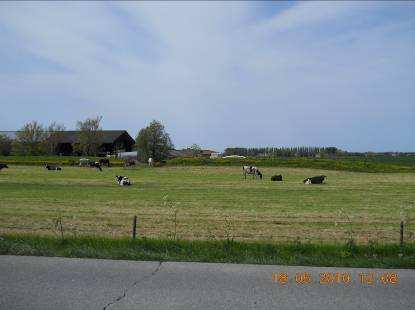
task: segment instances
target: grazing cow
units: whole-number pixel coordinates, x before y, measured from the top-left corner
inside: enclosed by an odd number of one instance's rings
[[[148,165],[149,167],[153,167],[153,158],[149,157],[148,161]]]
[[[110,167],[110,162],[108,158],[103,158],[99,159],[99,161],[100,165],[104,166],[104,165],[108,167]]]
[[[131,185],[131,183],[128,177],[124,176],[116,176],[115,178],[117,183],[121,186],[127,186]]]
[[[0,163],[0,171],[4,168],[8,168],[8,166],[6,164]]]
[[[253,166],[243,166],[243,174],[245,179],[246,179],[246,175],[248,174],[252,175],[252,178],[257,178],[255,177],[259,176],[261,180],[262,178],[262,174],[257,167]]]
[[[102,171],[101,164],[98,162],[90,162],[89,165],[89,167],[93,168],[97,168],[98,170]]]
[[[308,178],[304,180],[303,181],[304,184],[323,184],[324,180],[325,180],[326,176],[322,175],[320,176],[316,176]]]
[[[80,167],[85,166],[90,166],[90,160],[87,158],[83,158],[79,159],[79,165]]]
[[[271,177],[271,181],[283,181],[282,175],[274,175]]]
[[[60,170],[58,171],[62,170],[61,167],[55,164],[46,164],[45,168],[48,170]]]

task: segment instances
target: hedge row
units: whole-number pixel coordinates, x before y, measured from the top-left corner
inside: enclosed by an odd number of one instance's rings
[[[260,167],[285,167],[308,168],[331,170],[351,171],[362,172],[415,172],[415,166],[392,165],[392,164],[370,162],[370,161],[359,159],[328,159],[306,158],[247,158],[243,159],[233,158],[220,158],[216,159],[204,158],[176,158],[166,162],[167,165],[176,166],[174,165],[193,166],[230,166],[253,165]]]

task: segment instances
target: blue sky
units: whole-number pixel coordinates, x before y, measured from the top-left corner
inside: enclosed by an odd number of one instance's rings
[[[1,2],[0,8],[0,130],[16,130],[28,121],[37,120],[45,124],[56,121],[72,130],[77,120],[102,114],[104,129],[127,129],[133,136],[152,119],[162,120],[177,147],[185,147],[197,142],[203,147],[221,150],[228,146],[335,146],[352,151],[415,151],[415,2],[325,2],[162,2],[158,3],[132,2],[57,3],[47,2]]]

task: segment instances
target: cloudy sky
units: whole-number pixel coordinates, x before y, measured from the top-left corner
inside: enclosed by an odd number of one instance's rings
[[[77,120],[102,114],[104,129],[127,129],[133,136],[152,119],[163,121],[177,148],[197,143],[204,147],[220,150],[227,146],[336,146],[350,151],[415,150],[415,2],[325,2],[204,2],[162,3],[128,2],[69,3],[35,2],[0,2],[0,130],[16,130],[29,120],[37,120],[44,124],[56,121],[73,130]]]

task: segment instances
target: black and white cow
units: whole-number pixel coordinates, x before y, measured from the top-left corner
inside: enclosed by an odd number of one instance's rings
[[[271,177],[271,181],[283,181],[282,175],[274,175]]]
[[[323,184],[324,180],[325,180],[326,176],[322,175],[320,176],[316,176],[308,178],[304,180],[303,181],[304,184]]]
[[[0,171],[5,168],[9,168],[8,167],[6,164],[0,163]]]
[[[101,171],[102,171],[101,165],[100,163],[96,161],[97,162],[90,162],[89,165],[91,168],[96,168]]]
[[[253,178],[257,178],[255,177],[259,176],[261,180],[262,178],[262,174],[258,168],[254,166],[243,166],[243,174],[245,179],[246,179],[246,175],[248,174],[252,175]]]
[[[48,170],[62,170],[61,167],[55,164],[46,164],[45,168]]]
[[[80,159],[79,160],[79,166],[81,167],[85,166],[89,166],[90,164],[90,160],[87,158],[82,158]]]
[[[131,183],[128,177],[124,176],[116,176],[115,178],[117,183],[121,186],[127,186],[131,185]]]

